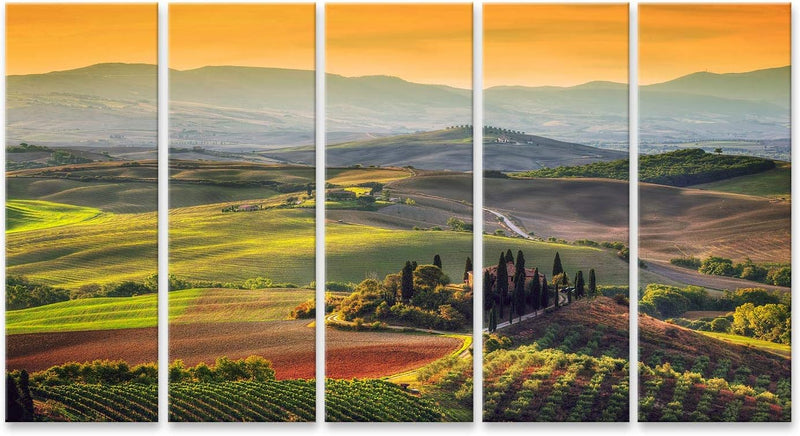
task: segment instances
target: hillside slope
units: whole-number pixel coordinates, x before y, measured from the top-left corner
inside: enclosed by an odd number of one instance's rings
[[[484,420],[492,421],[628,421],[628,308],[606,297],[577,301],[554,312],[523,321],[499,332],[511,339],[512,347],[486,353],[484,359],[484,390],[486,397]]]
[[[639,315],[640,380],[640,401],[639,418],[643,421],[789,421],[791,417],[790,395],[791,365],[790,359],[753,348],[721,341],[681,327],[665,323],[645,315]]]
[[[349,166],[355,164],[385,166],[411,166],[422,169],[446,169],[454,171],[471,171],[473,143],[471,126],[442,129],[433,131],[330,144],[326,148],[327,166]],[[496,142],[498,134],[489,132],[485,137],[488,141],[483,144],[484,168],[488,170],[518,171],[566,165],[579,165],[593,162],[627,158],[627,153],[559,141],[544,137],[519,133],[504,133],[503,137],[509,142]],[[312,164],[315,158],[313,146],[280,149],[262,153],[266,157],[287,162]]]

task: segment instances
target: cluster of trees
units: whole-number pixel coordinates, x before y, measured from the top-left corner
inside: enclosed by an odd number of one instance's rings
[[[596,278],[594,268],[589,273],[588,288],[582,271],[578,271],[570,287],[570,280],[562,265],[558,251],[554,258],[552,274],[551,289],[544,273],[540,273],[537,267],[528,278],[525,266],[525,259],[523,251],[517,251],[516,262],[510,249],[505,253],[501,253],[494,275],[490,268],[484,269],[483,284],[484,294],[483,309],[488,315],[490,333],[496,330],[498,322],[506,317],[511,323],[515,315],[521,318],[525,314],[550,307],[551,301],[556,310],[560,306],[559,289],[566,297],[570,304],[573,298],[578,299],[597,294]],[[514,265],[513,276],[509,277],[509,264]]]
[[[74,291],[38,283],[34,283],[22,276],[6,276],[6,309],[14,310],[40,306],[75,299],[98,297],[126,297],[152,293],[156,293],[158,289],[157,275],[153,274],[142,282],[126,281],[104,285],[92,284],[84,285]]]
[[[717,299],[710,297],[704,288],[695,286],[681,288],[658,284],[649,284],[639,300],[639,312],[655,317],[663,319],[671,323],[695,330],[729,333],[780,343],[790,344],[790,295],[772,292],[759,288],[748,288],[738,289],[734,292],[726,291],[722,297]],[[687,311],[734,311],[724,316],[703,318],[696,320],[691,320],[680,317]]]
[[[150,274],[142,282],[126,281],[102,285],[96,284],[83,285],[76,289],[70,290],[32,282],[22,276],[6,276],[6,309],[15,310],[41,306],[76,299],[103,297],[128,297],[154,293],[158,293],[158,274]],[[264,277],[257,277],[238,282],[189,281],[170,274],[168,280],[168,291],[196,288],[258,289],[277,288],[296,288],[300,286],[292,283],[274,283],[271,279]]]
[[[731,333],[777,343],[791,344],[791,309],[788,305],[782,304],[768,304],[755,306],[753,303],[746,303],[736,308],[730,328]]]
[[[183,382],[199,382],[252,381],[262,382],[275,380],[275,372],[270,361],[260,356],[252,355],[243,359],[233,360],[224,356],[217,358],[214,365],[210,366],[202,362],[193,367],[186,367],[180,358],[171,363],[168,371],[170,383]]]
[[[473,226],[471,223],[467,223],[463,220],[456,217],[450,217],[447,221],[447,226],[450,227],[450,230],[458,232],[470,232],[473,230]]]
[[[6,153],[15,153],[38,152],[52,152],[53,150],[45,146],[40,146],[24,143],[20,143],[19,146],[6,146]]]
[[[715,256],[711,256],[701,260],[695,257],[688,257],[674,258],[670,260],[671,263],[678,266],[695,269],[699,272],[704,274],[734,277],[779,286],[791,286],[791,266],[783,264],[756,264],[747,257],[744,262],[738,263],[734,263],[731,259]]]
[[[648,284],[644,291],[640,296],[639,303],[639,312],[662,319],[681,317],[686,311],[732,311],[744,304],[751,303],[757,306],[768,304],[781,304],[790,305],[789,297],[786,293],[773,292],[760,288],[740,288],[733,292],[727,291],[719,298],[712,298],[703,287],[695,286],[689,286],[682,288],[660,284]]]
[[[231,282],[197,281],[191,281],[180,278],[169,273],[168,280],[168,287],[169,291],[197,288],[214,288],[237,289],[245,289],[249,290],[275,288],[299,288],[299,285],[292,283],[277,283],[266,277],[257,277],[248,279],[243,281]],[[157,282],[158,276],[153,274],[152,279]],[[314,287],[312,282],[308,287]]]
[[[639,180],[644,182],[675,186],[686,186],[710,182],[764,171],[775,168],[775,161],[756,157],[726,155],[707,153],[701,149],[683,149],[665,153],[639,156]],[[514,174],[515,177],[540,177],[544,178],[563,177],[596,177],[627,180],[629,172],[629,160],[623,159],[613,161],[599,162],[578,166],[562,166],[555,168],[547,168]]]
[[[156,363],[142,364],[131,366],[125,361],[95,360],[95,361],[82,363],[72,362],[51,367],[46,370],[33,373],[30,377],[31,383],[40,386],[47,386],[64,385],[76,383],[112,385],[126,383],[153,384],[157,383],[158,372]],[[16,376],[15,372],[11,374]]]
[[[346,319],[360,325],[365,322],[388,322],[448,330],[457,330],[465,326],[472,317],[472,290],[465,286],[448,286],[451,280],[443,273],[441,256],[435,255],[432,264],[420,265],[415,261],[407,261],[400,273],[386,275],[384,280],[366,279],[357,286],[352,294],[338,302],[336,308]],[[464,277],[466,278],[472,269],[471,259],[466,259]]]
[[[64,150],[53,150],[51,155],[47,162],[50,165],[56,166],[72,164],[90,163],[94,160],[79,156]]]

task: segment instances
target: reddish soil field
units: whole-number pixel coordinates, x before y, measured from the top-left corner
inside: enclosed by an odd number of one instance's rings
[[[315,348],[314,329],[307,326],[309,321],[278,321],[270,322],[177,324],[170,325],[170,361],[181,358],[186,365],[195,365],[200,362],[212,363],[221,356],[237,359],[256,354],[272,361],[278,379],[315,378]],[[157,361],[157,328],[152,328],[115,330],[30,334],[7,336],[7,369],[24,369],[35,371],[72,361],[84,362],[99,359],[121,359],[133,364]],[[328,329],[327,338],[328,360],[327,364],[328,376],[337,378],[376,377],[397,373],[424,365],[448,354],[460,346],[460,340],[438,336],[394,333],[351,332]]]
[[[52,366],[74,361],[84,362],[101,359],[126,360],[130,365],[157,361],[157,327],[148,328],[113,330],[23,334],[7,336],[6,363],[8,369],[26,369],[30,371],[44,370]]]
[[[351,332],[328,328],[326,332],[326,372],[328,377],[345,379],[378,377],[390,375],[420,367],[447,355],[460,347],[461,343],[458,339],[432,335],[383,332]]]

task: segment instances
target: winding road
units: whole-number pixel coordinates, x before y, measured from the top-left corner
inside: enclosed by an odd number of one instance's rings
[[[504,225],[512,231],[522,237],[526,239],[534,239],[526,233],[519,227],[511,221],[508,217],[497,211],[486,208],[483,209],[501,219]]]

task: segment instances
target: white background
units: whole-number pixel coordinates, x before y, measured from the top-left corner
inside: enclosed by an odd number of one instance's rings
[[[157,423],[86,423],[64,424],[34,423],[2,423],[2,432],[10,434],[106,434],[113,432],[120,435],[137,434],[179,435],[186,434],[210,435],[225,432],[278,435],[307,434],[372,434],[377,431],[393,436],[410,432],[459,434],[548,435],[603,434],[626,435],[698,434],[724,432],[732,434],[798,434],[798,406],[793,406],[794,423],[671,423],[511,423],[389,424],[385,423],[357,424],[324,423],[323,402],[321,396],[317,400],[317,423],[220,423],[172,424],[167,422],[167,384],[166,365],[161,365],[159,402],[161,406],[161,421]],[[168,32],[168,1],[158,1],[159,15],[159,218],[159,276],[165,281],[167,276],[167,226],[168,92],[167,88]],[[554,2],[526,1],[473,1],[473,23],[474,31],[473,63],[474,142],[481,145],[482,67],[482,5],[486,3],[553,3]],[[324,186],[324,83],[324,2],[316,2],[317,25],[317,186]],[[631,191],[630,213],[631,259],[638,259],[638,239],[637,147],[638,103],[635,92],[630,92]],[[317,300],[324,298],[324,218],[323,203],[319,201],[317,211]],[[637,5],[642,2],[632,1],[630,5],[630,60],[629,81],[632,90],[637,88]],[[166,363],[168,346],[167,325],[167,293],[159,294],[159,358]],[[481,420],[481,340],[476,340],[475,419]],[[475,235],[482,235],[482,179],[477,177],[474,184]],[[324,329],[317,333],[317,391],[322,393],[324,343]],[[793,399],[800,399],[800,382],[797,378],[798,352],[793,347]],[[636,366],[631,364],[631,404],[636,405],[638,396]],[[477,147],[474,151],[474,174],[482,174],[482,151]],[[479,236],[474,243],[474,265],[482,265],[482,250]],[[633,339],[637,336],[636,305],[631,304],[631,330]],[[796,69],[792,69],[792,107],[797,108]],[[5,336],[0,334],[0,369],[5,370]],[[5,7],[0,13],[3,27],[0,38],[0,51],[5,52]],[[792,190],[796,192],[800,184],[797,166],[792,166]],[[797,271],[798,246],[792,241],[792,267]],[[631,262],[630,283],[637,283],[638,276],[635,262]],[[635,339],[631,343],[631,362],[637,362],[637,347]],[[476,308],[482,300],[480,283],[475,283]],[[797,204],[792,202],[793,229],[798,223]],[[0,417],[5,417],[5,395],[0,400]],[[5,81],[0,84],[0,100],[5,101]],[[799,117],[792,113],[792,138]],[[673,1],[668,3],[731,3],[714,1],[696,2]],[[476,318],[474,322],[475,331],[480,332],[481,320]],[[797,11],[792,7],[793,28],[797,21]],[[323,325],[321,310],[317,315],[317,326]],[[5,56],[0,58],[0,69],[5,72]],[[5,155],[0,156],[0,168],[5,168]],[[0,243],[5,246],[5,231],[0,234]],[[5,269],[0,267],[0,277],[5,283]],[[798,326],[794,322],[793,336],[797,340]],[[198,0],[183,3],[222,3]],[[5,126],[4,110],[0,116],[0,125]],[[798,310],[796,303],[792,314],[796,322]],[[252,3],[288,3],[261,0]],[[793,288],[797,287],[799,278],[793,277]],[[25,3],[53,3],[46,1],[29,1]],[[636,420],[635,408],[631,413],[631,420]],[[569,1],[569,3],[602,3],[596,2]],[[5,201],[5,185],[0,200]],[[792,47],[797,39],[793,31]],[[436,3],[468,3],[440,1]],[[792,49],[792,65],[796,56]],[[82,3],[103,3],[88,0]],[[748,3],[776,3],[752,1]]]

